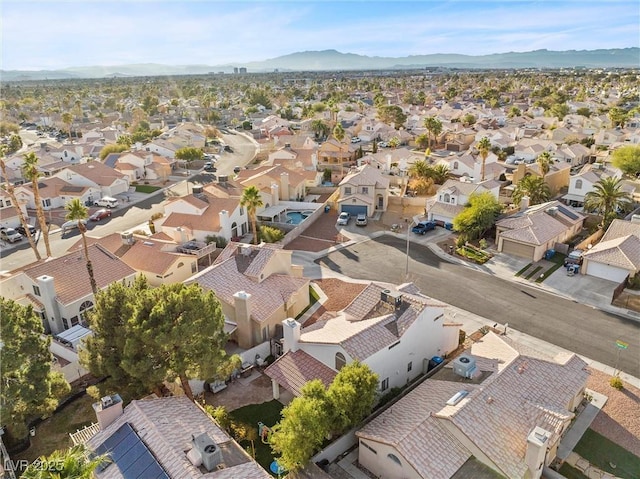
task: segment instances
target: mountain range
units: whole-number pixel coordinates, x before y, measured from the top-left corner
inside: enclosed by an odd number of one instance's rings
[[[527,52],[514,52],[475,56],[459,54],[443,54],[415,55],[403,57],[382,57],[343,53],[333,50],[298,52],[266,60],[247,63],[216,65],[166,65],[149,63],[112,66],[98,66],[74,67],[56,70],[0,70],[1,81],[16,81],[57,79],[103,78],[145,76],[171,76],[216,73],[233,73],[235,68],[246,68],[248,73],[272,72],[360,70],[382,70],[440,68],[475,69],[572,68],[640,68],[640,47],[619,49],[577,50],[561,51],[539,50]]]

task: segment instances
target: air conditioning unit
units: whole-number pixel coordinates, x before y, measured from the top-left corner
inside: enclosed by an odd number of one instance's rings
[[[556,216],[558,212],[558,207],[550,207],[546,209],[546,213],[550,215],[551,216]]]
[[[216,444],[208,435],[207,433],[203,433],[192,438],[193,447],[199,454],[202,460],[202,464],[208,472],[216,470],[219,464],[223,463],[222,453],[221,449]]]
[[[472,378],[477,369],[475,357],[474,359],[472,356],[466,355],[461,355],[453,361],[453,369],[454,373],[462,377],[467,378]]]

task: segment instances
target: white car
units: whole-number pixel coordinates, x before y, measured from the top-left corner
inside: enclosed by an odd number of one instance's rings
[[[357,143],[361,142],[361,139],[360,138],[356,136],[356,137],[351,138],[351,143]]]
[[[356,226],[366,226],[368,221],[367,220],[367,215],[362,213],[357,215],[356,220],[355,222]]]
[[[70,230],[78,228],[78,220],[70,220],[66,222],[61,226],[62,232],[62,234]],[[83,219],[79,221],[81,221],[83,225],[87,226],[87,220]]]
[[[336,224],[340,226],[344,226],[348,225],[350,218],[351,218],[349,213],[347,212],[341,212],[339,216]]]

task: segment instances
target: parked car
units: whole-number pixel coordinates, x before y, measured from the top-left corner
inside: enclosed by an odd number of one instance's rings
[[[423,235],[427,233],[428,231],[433,230],[436,228],[436,223],[433,221],[422,221],[424,222],[420,222],[413,227],[412,230],[413,233]]]
[[[356,136],[356,137],[351,138],[351,143],[357,143],[361,142],[361,139],[360,138]]]
[[[336,224],[340,226],[344,226],[348,225],[349,222],[351,217],[349,213],[347,212],[341,212],[339,216]]]
[[[98,206],[102,207],[113,208],[117,207],[119,203],[117,199],[112,197],[105,196],[94,203],[94,206]]]
[[[94,221],[99,221],[103,219],[111,216],[111,210],[107,209],[101,209],[94,212],[90,217],[89,215],[89,220]]]
[[[366,226],[368,221],[367,222],[367,218],[366,214],[358,214],[355,222],[356,226]]]
[[[224,151],[228,152],[233,153],[234,151],[232,147],[228,145],[225,145],[224,147]]]
[[[70,220],[66,222],[61,226],[62,232],[62,234],[70,230],[78,228],[78,220]],[[87,221],[83,219],[79,221],[81,222],[81,223],[86,226],[87,222]]]
[[[576,250],[571,251],[564,260],[564,266],[566,267],[569,265],[581,265],[583,261],[583,255],[584,251],[579,249],[574,249]]]
[[[24,236],[26,236],[26,232],[25,228],[21,225],[15,228],[17,232]],[[28,225],[28,228],[31,235],[35,235],[37,230],[34,226],[30,225]]]
[[[4,240],[10,243],[14,243],[22,240],[23,236],[17,231],[13,228],[2,228],[0,231],[0,239]]]

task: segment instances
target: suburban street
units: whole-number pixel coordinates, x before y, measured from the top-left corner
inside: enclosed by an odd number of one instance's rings
[[[406,280],[414,282],[424,294],[457,307],[482,316],[502,325],[506,324],[522,332],[616,368],[617,349],[614,341],[621,340],[629,344],[628,350],[620,352],[618,368],[636,377],[640,377],[640,325],[636,322],[523,285],[442,260],[425,246],[412,244],[410,250],[409,274]],[[316,261],[321,265],[353,278],[382,281],[398,284],[405,282],[406,242],[402,239],[384,235],[377,239],[363,242],[335,251]]]

